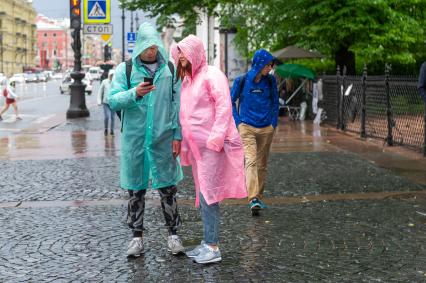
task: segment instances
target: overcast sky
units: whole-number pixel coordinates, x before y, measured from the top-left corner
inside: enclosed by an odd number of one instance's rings
[[[52,18],[58,18],[69,17],[69,0],[33,0],[33,6],[37,12],[45,15]],[[122,13],[118,5],[120,1],[116,0],[111,0],[111,24],[113,24],[114,35],[113,36],[113,47],[117,48],[121,48],[121,30],[122,32],[121,15]],[[143,12],[138,12],[139,18],[139,25],[144,21],[149,21],[155,24],[155,20],[147,18]],[[126,32],[130,32],[130,12],[126,12],[126,21],[125,26]],[[134,28],[136,31],[136,24],[134,20]],[[81,0],[82,5],[85,1]],[[136,14],[133,13],[135,18]]]

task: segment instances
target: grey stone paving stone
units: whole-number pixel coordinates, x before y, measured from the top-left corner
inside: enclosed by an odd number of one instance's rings
[[[352,154],[322,152],[324,153],[276,153],[271,155],[265,191],[265,197],[314,195],[325,194],[372,192],[407,191],[424,190],[426,186],[415,183],[407,179],[394,174]],[[85,200],[118,199],[127,198],[127,193],[119,188],[119,157],[99,157],[97,158],[86,158],[55,160],[0,161],[3,176],[8,176],[0,183],[0,202],[55,200]],[[179,185],[178,198],[194,198],[194,185],[190,167],[184,167],[185,178]],[[158,198],[157,193],[147,193],[148,198]]]
[[[136,259],[126,259],[125,254],[127,244],[131,237],[125,223],[126,207],[122,205],[96,206],[73,208],[66,207],[46,208],[0,208],[0,226],[5,233],[0,233],[0,282],[17,282],[21,281],[48,282],[232,282],[421,282],[426,279],[426,222],[426,218],[416,212],[426,212],[426,199],[389,199],[385,200],[320,202],[278,206],[273,204],[258,217],[252,218],[246,206],[221,206],[221,239],[220,243],[223,259],[222,263],[204,266],[198,265],[184,256],[172,256],[166,250],[166,230],[160,206],[147,206],[145,219],[146,227],[144,239],[145,255]],[[199,243],[202,238],[202,225],[198,211],[193,206],[180,206],[183,222],[180,232],[185,246],[190,247]]]

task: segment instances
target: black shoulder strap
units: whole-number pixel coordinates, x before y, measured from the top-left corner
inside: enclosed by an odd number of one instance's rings
[[[270,91],[270,97],[273,102],[273,96],[272,98],[273,92],[272,90],[273,86],[273,82],[272,75],[270,74],[268,74],[268,80]]]
[[[243,91],[245,83],[246,78],[246,74],[244,74],[241,78],[239,82],[239,87],[238,91],[239,95],[238,107],[237,112],[239,113],[241,102],[242,104]]]
[[[175,91],[173,86],[175,82],[174,79],[174,66],[172,62],[170,61],[168,61],[168,66],[172,76],[172,101],[174,101],[174,97]]]
[[[172,81],[174,81],[174,66],[172,62],[170,61],[169,60],[168,65],[169,69],[172,75]]]
[[[239,91],[240,97],[242,96],[245,83],[246,78],[246,74],[244,74],[241,78],[239,86]]]
[[[129,90],[131,87],[131,79],[132,65],[132,61],[133,60],[129,59],[125,61],[126,65],[126,72],[127,86]]]

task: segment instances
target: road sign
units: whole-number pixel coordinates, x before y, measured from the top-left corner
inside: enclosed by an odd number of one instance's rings
[[[136,40],[136,33],[132,32],[128,32],[127,35],[127,41],[130,42],[135,42]]]
[[[111,34],[102,34],[101,37],[102,38],[104,42],[108,42],[111,37]]]
[[[110,9],[111,4],[110,3],[111,0],[84,0],[84,23],[88,24],[101,23],[109,23],[110,21],[111,16]]]
[[[83,33],[86,34],[113,34],[113,25],[109,24],[85,24],[83,27]]]
[[[133,42],[129,42],[127,46],[128,53],[132,53],[135,46],[135,43]]]
[[[136,33],[132,32],[128,32],[127,35],[127,47],[128,53],[132,53],[135,45],[136,39]]]

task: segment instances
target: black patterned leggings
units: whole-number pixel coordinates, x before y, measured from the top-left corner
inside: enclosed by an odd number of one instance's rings
[[[144,229],[143,227],[145,204],[145,198],[146,190],[137,190],[139,191],[128,190],[130,197],[128,204],[127,225],[132,229],[134,237],[141,237]],[[177,186],[170,186],[168,187],[157,189],[161,197],[161,203],[162,209],[168,230],[170,235],[176,235],[178,226],[182,225],[181,224],[181,219],[178,212],[176,198]]]

